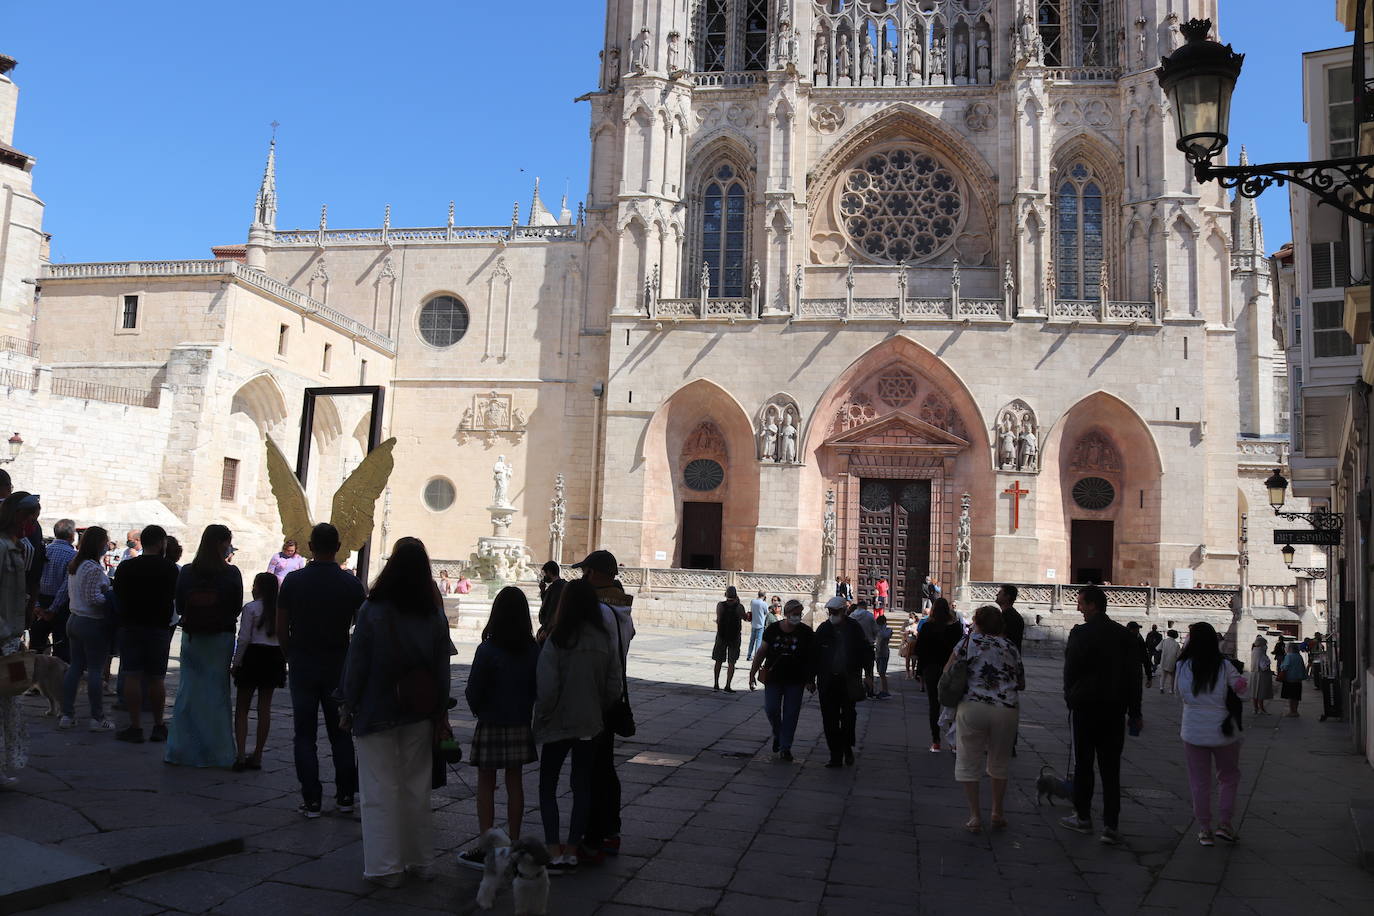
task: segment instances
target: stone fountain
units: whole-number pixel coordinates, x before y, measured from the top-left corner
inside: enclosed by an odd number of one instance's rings
[[[491,596],[508,584],[532,579],[534,575],[530,551],[520,538],[509,536],[509,530],[517,510],[510,502],[508,490],[513,468],[501,454],[493,467],[494,494],[492,504],[486,507],[491,517],[492,535],[479,537],[476,551],[470,555],[467,573],[470,578],[482,582]]]

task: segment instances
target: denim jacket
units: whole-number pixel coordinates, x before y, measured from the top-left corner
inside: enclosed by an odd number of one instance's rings
[[[357,623],[347,652],[341,686],[342,701],[352,718],[352,732],[359,737],[423,720],[425,716],[401,713],[396,695],[397,683],[405,672],[422,664],[430,668],[435,677],[437,709],[446,709],[451,685],[449,657],[457,652],[449,637],[447,619],[437,610],[423,614],[399,612],[391,603],[368,600],[359,609]]]

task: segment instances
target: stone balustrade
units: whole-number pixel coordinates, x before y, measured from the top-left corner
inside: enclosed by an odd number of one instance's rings
[[[692,73],[692,79],[696,87],[744,87],[751,86],[760,81],[763,74],[753,71],[709,71]]]
[[[273,243],[284,246],[383,245],[462,243],[489,243],[495,241],[576,241],[581,238],[581,226],[575,224],[551,226],[511,226],[465,227],[451,226],[408,228],[389,228],[293,230],[273,232]]]
[[[1238,588],[1193,589],[1179,588],[1103,586],[1109,610],[1131,613],[1178,615],[1183,612],[1231,612],[1234,601],[1239,592]],[[1070,584],[1012,583],[1018,588],[1018,607],[1044,611],[1051,614],[1072,613],[1076,608],[1076,594],[1082,586]],[[968,611],[973,606],[993,603],[998,589],[1002,583],[970,583],[960,611]]]
[[[1105,304],[1099,299],[1094,300],[1057,300],[1052,304],[1050,316],[1052,320],[1100,323],[1136,322],[1150,324],[1158,323],[1153,302],[1118,301],[1109,300]]]

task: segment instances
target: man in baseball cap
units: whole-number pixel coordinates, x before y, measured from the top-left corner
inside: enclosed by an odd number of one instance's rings
[[[573,568],[582,570],[586,574],[590,572],[598,573],[613,580],[618,576],[619,569],[616,557],[608,550],[594,550],[579,563],[573,564]],[[604,584],[598,581],[594,581],[591,583],[599,588]]]

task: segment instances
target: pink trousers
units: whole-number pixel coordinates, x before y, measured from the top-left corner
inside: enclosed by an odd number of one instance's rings
[[[1212,764],[1215,759],[1216,778],[1219,788],[1219,820],[1221,824],[1231,825],[1240,776],[1239,761],[1241,742],[1212,747],[1196,745],[1184,742],[1194,814],[1201,829],[1212,830],[1211,802]]]

